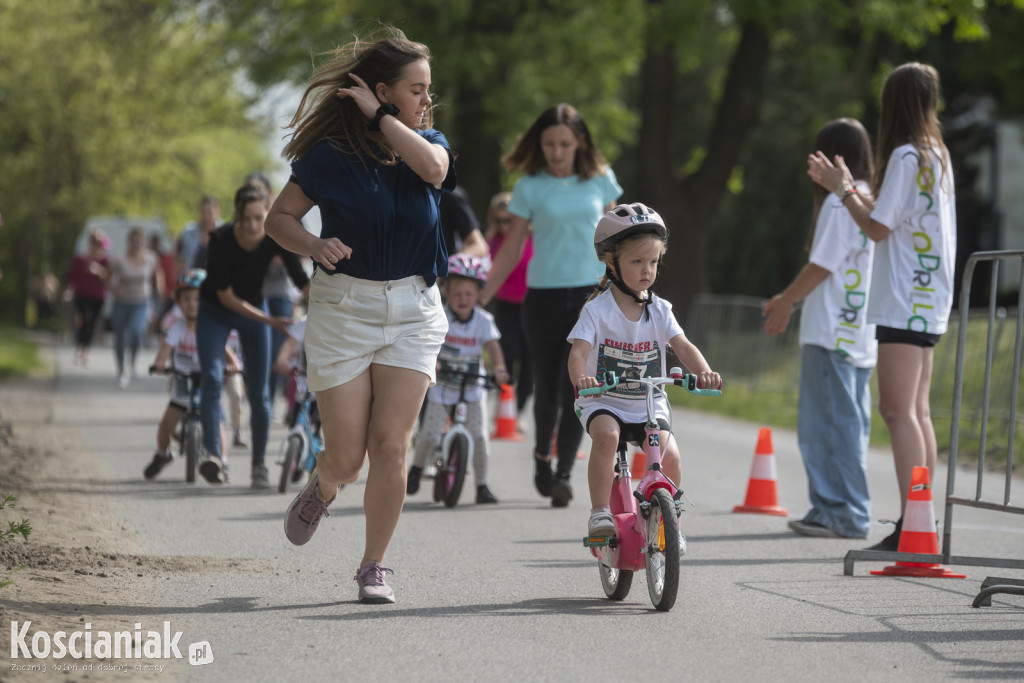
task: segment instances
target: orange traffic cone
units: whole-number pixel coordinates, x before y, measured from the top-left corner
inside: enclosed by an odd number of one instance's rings
[[[630,471],[631,478],[636,479],[642,478],[645,472],[646,462],[646,456],[644,450],[637,450],[633,453]]]
[[[778,505],[776,482],[777,477],[770,428],[761,427],[759,434],[744,504],[733,507],[733,513],[754,513],[787,516],[789,511]]]
[[[516,406],[516,402],[514,388],[508,384],[501,384],[499,404],[496,419],[496,428],[491,438],[518,441],[523,441],[524,437],[519,433],[517,425],[518,412]]]
[[[903,518],[903,524],[897,551],[901,553],[938,554],[939,550],[932,501],[928,467],[917,466],[913,468],[911,485]],[[893,565],[869,572],[874,575],[949,578],[965,578],[965,575],[955,573],[937,563],[897,562]]]

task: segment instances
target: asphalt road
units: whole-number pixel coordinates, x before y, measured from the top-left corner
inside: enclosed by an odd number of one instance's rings
[[[759,426],[682,410],[675,414],[675,432],[684,452],[684,487],[692,504],[683,517],[689,544],[676,605],[668,614],[652,610],[642,572],[623,603],[604,599],[595,561],[581,545],[589,510],[582,459],[574,478],[577,496],[568,509],[553,509],[533,491],[529,445],[505,441],[492,442],[491,486],[502,503],[484,507],[472,504],[469,491],[455,510],[429,502],[429,483],[408,501],[387,557],[398,602],[390,606],[361,606],[352,579],[363,547],[362,480],[342,491],[310,544],[292,547],[282,532],[282,514],[293,495],[250,491],[247,453],[231,451],[233,482],[224,486],[184,483],[183,464],[177,460],[153,483],[140,476],[152,453],[156,422],[167,400],[163,380],[142,378],[123,391],[116,389],[108,350],[99,348],[88,371],[71,365],[69,348],[58,349],[56,421],[80,429],[83,450],[100,456],[96,477],[106,481],[128,541],[139,554],[237,558],[237,571],[181,573],[138,578],[148,600],[109,607],[112,612],[137,615],[153,628],[166,620],[183,633],[181,644],[208,641],[215,661],[199,668],[174,660],[162,676],[198,680],[576,681],[667,680],[732,681],[1024,679],[1024,597],[994,596],[992,607],[971,608],[982,580],[991,575],[1024,578],[1024,571],[957,566],[967,580],[869,577],[879,563],[857,563],[855,576],[843,576],[843,554],[868,543],[799,537],[787,530],[785,517],[732,513],[743,500]],[[1024,525],[1019,517],[959,508],[954,527],[955,555],[1024,558]],[[806,512],[806,483],[793,432],[773,431],[780,501],[794,518]],[[869,463],[876,518],[895,518],[897,501],[890,454],[872,451]],[[278,421],[272,430],[268,461],[273,462],[284,430]],[[874,525],[868,544],[889,533],[891,526]],[[933,477],[939,499],[946,489],[943,469]]]

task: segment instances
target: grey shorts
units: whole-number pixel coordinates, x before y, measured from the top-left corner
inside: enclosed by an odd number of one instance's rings
[[[419,371],[428,376],[432,386],[435,382],[436,358],[449,327],[437,286],[428,286],[422,277],[415,276],[393,281],[368,281],[341,274],[329,275],[318,269],[309,286],[309,307],[306,324],[305,345],[308,384],[311,391],[323,391],[346,383],[356,378],[374,363]]]

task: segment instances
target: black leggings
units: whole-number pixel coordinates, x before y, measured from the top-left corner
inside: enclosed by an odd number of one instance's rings
[[[594,286],[572,288],[540,289],[529,288],[523,302],[522,326],[534,378],[534,412],[536,436],[535,452],[543,456],[550,453],[552,437],[557,427],[558,472],[571,473],[584,430],[574,412],[574,391],[568,375],[567,363],[571,346],[566,339],[577,321],[580,312]]]
[[[497,300],[495,311],[495,323],[501,335],[500,343],[507,368],[509,373],[515,373],[513,381],[516,393],[517,413],[521,413],[523,408],[533,391],[533,377],[521,324],[522,312],[522,304]]]
[[[80,297],[74,297],[73,302],[73,309],[76,315],[81,317],[76,332],[76,345],[81,348],[86,349],[92,344],[96,324],[99,320],[104,301],[103,299],[95,299]]]

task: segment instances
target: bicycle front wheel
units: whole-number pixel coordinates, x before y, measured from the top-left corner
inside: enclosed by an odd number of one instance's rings
[[[292,478],[294,473],[298,468],[303,449],[303,441],[298,435],[294,434],[287,438],[282,463],[278,489],[280,493],[285,493],[289,482]]]
[[[452,439],[445,454],[445,471],[437,474],[443,478],[444,501],[445,507],[454,507],[457,503],[462,490],[468,464],[469,442],[464,433],[457,433]]]
[[[658,488],[650,498],[650,514],[647,520],[645,561],[649,596],[655,608],[661,611],[668,611],[674,604],[677,595],[680,567],[678,525],[674,503],[668,491]]]
[[[612,600],[620,601],[627,597],[631,587],[633,576],[633,572],[628,570],[622,570],[609,567],[599,562],[599,570],[602,586],[607,597]]]
[[[199,423],[191,420],[184,423],[183,432],[182,448],[185,454],[186,468],[186,482],[191,483],[195,482],[198,463],[201,446],[202,433]]]

